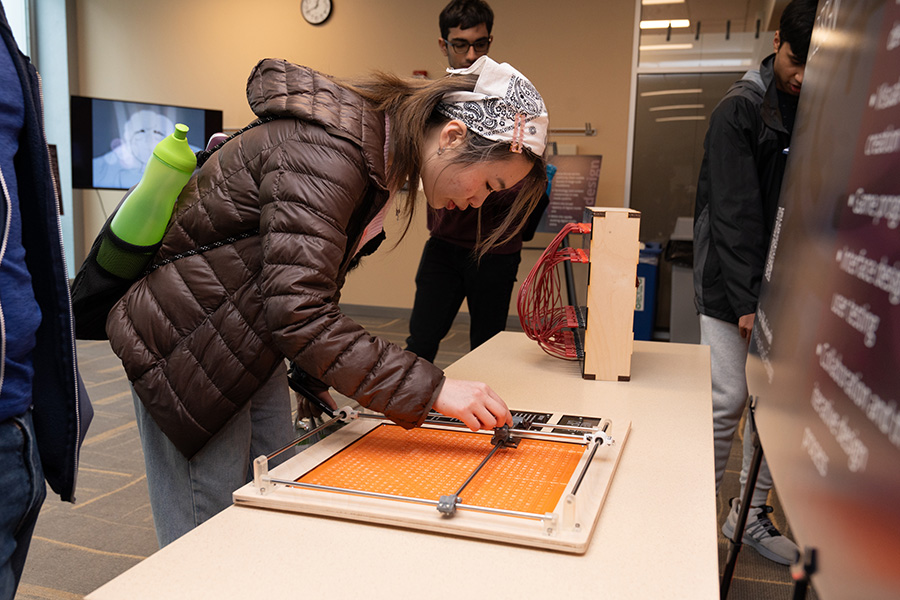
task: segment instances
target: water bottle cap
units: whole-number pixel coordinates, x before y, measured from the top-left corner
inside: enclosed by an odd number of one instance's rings
[[[187,133],[189,130],[189,126],[179,123],[175,125],[175,130],[173,133],[174,137],[179,140],[187,140]]]
[[[196,165],[196,157],[187,142],[186,134],[189,129],[186,125],[180,123],[175,125],[175,131],[169,136],[160,141],[155,148],[153,153],[156,158],[174,168],[187,173],[192,173]]]

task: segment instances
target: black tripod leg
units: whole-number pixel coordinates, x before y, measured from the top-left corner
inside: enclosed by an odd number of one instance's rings
[[[794,581],[794,586],[792,600],[805,600],[810,577],[815,573],[817,568],[816,559],[816,548],[805,548],[803,553],[802,560],[792,565],[791,570]]]
[[[750,420],[754,452],[745,485],[737,520],[728,553],[720,587],[720,600],[726,600],[738,556],[742,546],[742,539],[754,489],[763,457],[763,452],[756,429],[754,417],[754,403],[752,398],[747,416]]]

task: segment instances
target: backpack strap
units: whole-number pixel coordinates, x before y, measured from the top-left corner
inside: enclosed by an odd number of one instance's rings
[[[141,275],[142,278],[150,274],[158,268],[171,263],[179,259],[204,253],[207,251],[251,237],[259,233],[259,229],[254,229],[209,244],[177,254],[157,263],[150,265]]]
[[[207,251],[259,234],[259,229],[254,229],[175,255],[157,263],[152,264],[143,271],[141,278],[146,276],[160,267],[185,257],[201,254]],[[214,146],[196,153],[197,161],[197,168],[201,167],[205,162],[227,142],[248,130],[263,124],[284,117],[276,116],[265,116],[252,122],[243,128],[233,133]]]
[[[263,124],[284,117],[276,116],[266,116],[258,119],[252,122],[243,128],[233,133],[223,140],[211,148],[197,152],[196,154],[197,162],[197,168],[201,167],[207,160],[227,142],[248,130]]]

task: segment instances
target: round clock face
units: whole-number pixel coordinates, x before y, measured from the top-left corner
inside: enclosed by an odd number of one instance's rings
[[[332,8],[332,4],[331,0],[301,0],[301,11],[304,18],[310,23],[315,25],[323,23],[330,16]]]

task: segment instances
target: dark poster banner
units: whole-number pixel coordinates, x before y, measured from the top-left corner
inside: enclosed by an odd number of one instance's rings
[[[545,233],[558,233],[565,224],[582,222],[585,206],[595,206],[602,157],[598,155],[553,155],[548,158],[549,163],[558,168],[551,182],[550,202],[539,224],[537,231]]]
[[[776,486],[800,547],[816,549],[818,563],[812,582],[820,598],[900,598],[900,353],[900,45],[900,0],[820,0],[781,199],[766,268],[748,365],[749,392],[757,398],[757,426]]]

